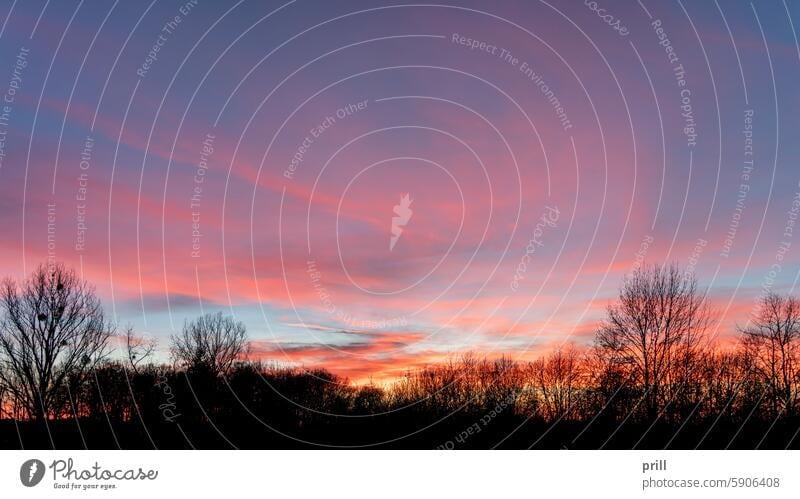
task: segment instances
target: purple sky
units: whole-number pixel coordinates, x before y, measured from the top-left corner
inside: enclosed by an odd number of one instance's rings
[[[421,5],[389,1],[195,2],[26,1],[0,3],[0,94],[0,218],[5,229],[0,248],[2,274],[20,277],[48,258],[68,262],[94,282],[114,320],[160,340],[160,358],[167,359],[169,337],[187,319],[207,311],[224,310],[246,322],[256,356],[288,364],[322,365],[357,380],[394,377],[411,368],[465,351],[526,358],[566,341],[587,344],[624,277],[638,264],[673,262],[694,271],[716,310],[720,338],[733,339],[765,289],[794,293],[800,274],[800,229],[794,230],[800,207],[800,92],[800,51],[794,26],[800,23],[800,6],[779,2],[498,2],[458,1]]]

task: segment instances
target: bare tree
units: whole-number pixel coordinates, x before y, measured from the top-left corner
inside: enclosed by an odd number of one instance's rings
[[[644,406],[652,418],[664,405],[685,390],[687,382],[695,376],[711,316],[708,306],[698,290],[696,279],[675,266],[643,266],[636,269],[624,282],[617,303],[608,307],[606,319],[597,333],[597,344],[614,362],[626,367],[631,380],[641,388]]]
[[[734,350],[716,350],[708,352],[704,361],[705,366],[699,384],[703,390],[701,415],[716,417],[722,414],[730,418],[740,416],[748,411],[752,403],[763,397],[763,390],[755,384],[752,365],[752,356],[742,349]]]
[[[132,327],[128,327],[125,331],[125,344],[126,360],[129,368],[134,372],[138,372],[138,367],[154,354],[158,341],[154,338],[145,338],[136,336]]]
[[[171,353],[174,361],[179,365],[188,369],[193,369],[203,368],[216,375],[228,373],[236,361],[248,354],[248,348],[246,328],[244,324],[219,312],[215,314],[207,314],[185,323],[180,334],[172,336],[172,344]]]
[[[748,326],[740,329],[744,336],[743,344],[746,352],[752,356],[755,373],[766,386],[770,408],[774,415],[793,410],[800,399],[800,346],[797,342],[800,338],[800,300],[794,297],[770,293],[763,297],[758,311]]]
[[[577,349],[571,344],[563,348],[558,348],[546,356],[541,357],[528,365],[529,376],[540,402],[540,409],[546,420],[553,420],[560,417],[569,417],[585,388],[580,355]]]
[[[19,284],[10,279],[4,281],[0,290],[0,309],[3,315],[0,321],[0,382],[24,415],[39,420],[56,415],[66,402],[65,388],[73,386],[106,355],[109,337],[113,334],[113,328],[108,323],[93,287],[61,263],[52,266],[40,265],[31,276]]]

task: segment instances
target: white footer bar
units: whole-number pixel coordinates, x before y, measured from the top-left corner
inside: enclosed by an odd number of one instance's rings
[[[800,497],[800,477],[797,473],[798,453],[792,451],[341,451],[0,451],[0,486],[7,497],[107,497],[122,498],[163,497],[168,494],[226,497],[255,492],[261,497],[337,498],[478,497],[548,497],[542,494],[589,494],[593,497],[771,497]]]

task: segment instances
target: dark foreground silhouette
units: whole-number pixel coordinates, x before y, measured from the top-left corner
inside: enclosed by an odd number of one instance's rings
[[[122,336],[107,320],[92,287],[63,265],[42,266],[21,284],[6,279],[0,292],[0,448],[123,449],[366,447],[451,449],[495,448],[603,449],[779,449],[800,447],[800,300],[767,292],[739,332],[739,341],[724,348],[714,342],[710,332],[714,319],[694,278],[674,266],[637,268],[623,283],[618,300],[608,306],[606,319],[598,325],[593,344],[581,348],[566,344],[532,361],[515,361],[507,357],[481,359],[469,354],[413,372],[386,386],[356,385],[323,369],[290,368],[243,360],[252,355],[244,324],[219,313],[188,320],[171,342],[171,365],[154,365],[150,360],[156,345],[128,330]],[[115,336],[124,344],[124,355],[110,356],[107,347]]]
[[[566,412],[547,416],[551,408],[535,398],[535,387],[516,387],[510,378],[522,375],[525,368],[507,361],[477,362],[470,359],[418,372],[386,390],[373,386],[352,387],[326,371],[260,369],[255,365],[239,365],[224,377],[198,372],[182,372],[150,366],[135,374],[120,364],[109,364],[95,370],[95,383],[78,396],[80,416],[43,421],[0,420],[0,448],[112,449],[214,449],[237,448],[268,449],[346,447],[473,449],[495,448],[576,449],[693,449],[797,448],[800,418],[793,416],[764,417],[763,398],[744,390],[732,400],[713,396],[677,404],[654,419],[640,409],[642,396],[633,389],[576,388]]]

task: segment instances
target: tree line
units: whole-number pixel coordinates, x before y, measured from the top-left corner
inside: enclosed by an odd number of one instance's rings
[[[610,304],[590,346],[565,344],[532,361],[516,361],[509,357],[482,358],[470,353],[412,371],[390,385],[357,385],[325,369],[283,366],[248,359],[249,345],[245,324],[219,312],[188,320],[170,340],[170,363],[154,362],[155,340],[138,337],[130,327],[120,331],[106,316],[93,286],[63,264],[42,265],[20,282],[7,278],[0,289],[0,448],[187,448],[347,446],[410,447],[414,448],[491,447],[665,448],[794,447],[800,426],[800,301],[796,298],[767,292],[754,307],[754,313],[738,329],[738,341],[727,345],[716,342],[715,314],[694,276],[673,265],[637,267],[622,283],[617,300]]]

